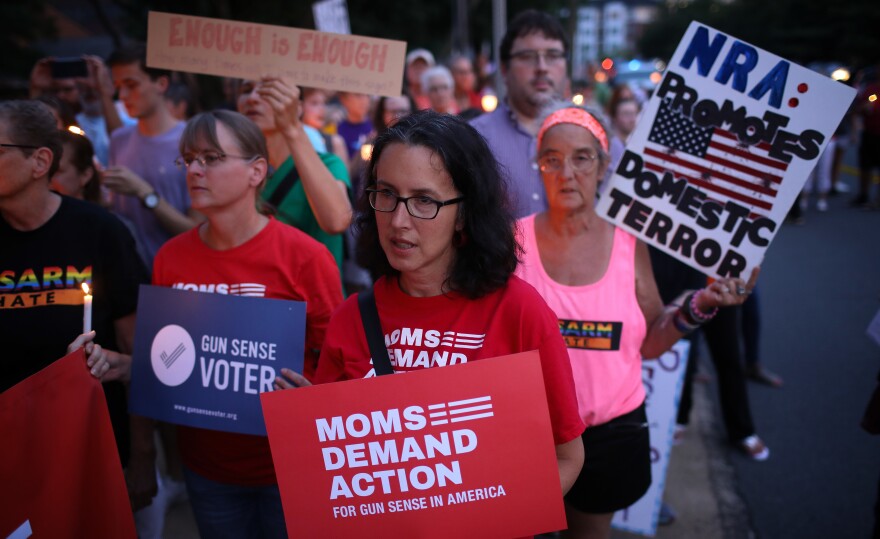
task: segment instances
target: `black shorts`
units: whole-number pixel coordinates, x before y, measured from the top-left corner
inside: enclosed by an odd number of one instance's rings
[[[863,132],[858,152],[859,168],[864,171],[874,168],[880,168],[880,135]]]
[[[649,432],[644,402],[639,407],[604,424],[586,429],[582,436],[585,455],[584,465],[574,485],[565,497],[567,503],[584,513],[609,513],[628,507],[642,497],[651,484],[651,469]]]

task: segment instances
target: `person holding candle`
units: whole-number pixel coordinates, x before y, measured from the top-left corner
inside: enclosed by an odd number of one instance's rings
[[[139,285],[147,280],[146,270],[137,254],[131,233],[117,218],[97,205],[61,195],[50,190],[49,180],[58,168],[62,145],[54,117],[44,104],[34,101],[0,101],[0,272],[0,336],[5,346],[0,372],[0,392],[5,390],[65,355],[70,342],[83,331],[85,296],[80,284],[87,283],[92,291],[91,338],[103,348],[129,353],[133,345],[135,312]],[[155,490],[154,451],[152,435],[142,418],[128,417],[124,385],[108,382],[104,388],[120,455],[126,474],[132,506],[138,508],[149,504]]]

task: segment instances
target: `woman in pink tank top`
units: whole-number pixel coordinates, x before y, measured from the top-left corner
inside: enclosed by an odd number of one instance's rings
[[[598,184],[608,168],[608,136],[598,114],[568,104],[555,106],[544,122],[538,136],[538,158],[548,201],[548,211],[521,219],[517,225],[524,253],[517,274],[536,288],[556,314],[568,350],[577,391],[579,411],[588,428],[584,433],[585,462],[579,478],[566,496],[567,537],[609,538],[613,513],[636,502],[650,486],[650,451],[641,372],[641,358],[656,358],[687,333],[713,317],[718,307],[741,304],[754,286],[758,271],[753,273],[748,283],[736,278],[721,279],[669,307],[662,304],[652,272],[647,247],[635,237],[602,219],[593,208]]]

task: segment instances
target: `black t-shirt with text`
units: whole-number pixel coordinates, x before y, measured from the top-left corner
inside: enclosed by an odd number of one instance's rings
[[[118,350],[114,321],[136,312],[138,285],[147,282],[147,273],[137,254],[133,237],[119,219],[97,205],[62,196],[62,202],[56,213],[41,228],[26,232],[16,231],[0,216],[0,337],[4,350],[0,354],[0,392],[5,390],[64,356],[68,346],[83,330],[83,282],[88,283],[93,293],[92,327],[96,332],[96,341],[106,348]],[[127,455],[127,416],[124,387],[117,382],[104,385],[121,455]]]

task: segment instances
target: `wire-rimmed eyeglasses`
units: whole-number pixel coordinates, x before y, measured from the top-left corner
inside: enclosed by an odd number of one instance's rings
[[[218,165],[223,162],[226,158],[237,158],[247,160],[255,159],[253,157],[249,157],[233,155],[220,152],[205,152],[201,154],[188,154],[177,158],[173,163],[180,168],[189,168],[195,162],[201,164],[203,168],[207,168]]]
[[[570,156],[565,156],[560,153],[552,152],[543,155],[538,158],[538,164],[542,172],[550,173],[551,172],[559,172],[563,170],[565,161],[568,161],[573,169],[579,172],[591,172],[595,167],[599,160],[599,156],[587,153],[576,153]]]

